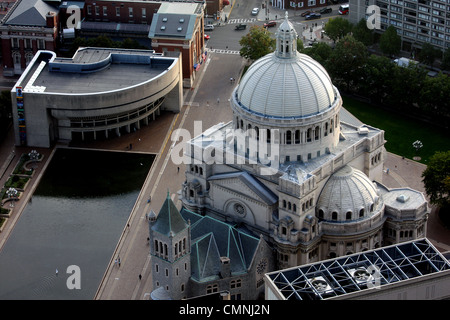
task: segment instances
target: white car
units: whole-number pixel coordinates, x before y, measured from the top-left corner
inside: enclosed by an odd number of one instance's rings
[[[253,8],[252,12],[250,13],[253,15],[257,15],[259,12],[259,8]]]

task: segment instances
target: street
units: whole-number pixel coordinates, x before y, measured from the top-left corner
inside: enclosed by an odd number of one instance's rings
[[[229,8],[225,7],[222,20],[216,23],[214,30],[205,32],[211,37],[206,43],[207,49],[218,50],[227,50],[237,55],[240,49],[239,40],[249,32],[251,26],[255,25],[262,26],[268,21],[276,21],[277,25],[268,29],[274,38],[277,27],[284,19],[286,10],[271,7],[261,8],[261,4],[259,0],[252,0],[248,1],[240,0],[235,0],[233,5]],[[297,32],[299,38],[303,40],[305,47],[313,39],[320,41],[320,31],[330,18],[342,17],[347,20],[347,15],[342,16],[338,14],[339,5],[327,6],[332,9],[332,13],[323,14],[320,19],[308,20],[300,15],[307,10],[288,10],[289,19]],[[245,30],[235,30],[235,26],[240,23],[248,25]],[[256,16],[251,14],[252,9],[257,7],[261,9]],[[326,38],[321,41],[328,41]]]

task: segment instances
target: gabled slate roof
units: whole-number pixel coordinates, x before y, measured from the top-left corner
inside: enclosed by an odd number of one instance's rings
[[[188,225],[181,215],[179,211],[171,199],[169,193],[168,193],[165,201],[160,210],[156,221],[152,227],[152,230],[157,232],[166,236],[175,235],[181,231],[188,227]]]
[[[166,38],[175,38],[187,40],[192,38],[194,31],[195,24],[197,16],[193,14],[183,14],[161,13],[155,13],[153,17],[148,36],[151,38],[159,37]]]
[[[41,0],[17,0],[21,2],[16,5],[14,10],[7,19],[5,25],[43,26],[46,27],[46,14],[49,12],[53,12],[57,14],[57,9],[54,7]]]
[[[268,188],[262,183],[247,172],[232,172],[230,173],[224,173],[211,176],[208,179],[208,181],[219,180],[224,179],[237,178],[260,197],[264,202],[270,205],[274,204],[278,201],[278,197]]]
[[[228,224],[208,216],[202,216],[183,208],[181,214],[186,221],[190,220],[191,226],[191,265],[192,277],[198,281],[206,281],[212,278],[218,277],[221,269],[221,264],[220,257],[228,257],[230,260],[230,269],[233,274],[246,273],[249,269],[259,243],[259,239]]]

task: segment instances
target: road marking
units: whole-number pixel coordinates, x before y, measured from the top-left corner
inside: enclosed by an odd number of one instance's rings
[[[228,24],[232,24],[247,23],[252,23],[257,21],[257,19],[255,18],[243,18],[239,19],[230,19],[228,20]]]
[[[240,51],[224,49],[212,49],[208,48],[208,51],[211,52],[222,54],[234,54],[239,55],[240,53]]]

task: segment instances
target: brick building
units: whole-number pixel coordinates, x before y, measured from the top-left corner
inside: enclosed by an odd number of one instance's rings
[[[3,66],[3,73],[7,76],[12,76],[16,74],[21,74],[38,50],[50,50],[54,51],[56,47],[56,42],[58,35],[58,25],[59,19],[58,8],[42,0],[17,0],[17,1],[0,23],[0,31],[2,48]]]

